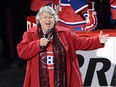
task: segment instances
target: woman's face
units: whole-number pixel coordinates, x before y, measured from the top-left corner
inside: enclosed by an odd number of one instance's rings
[[[50,13],[44,12],[40,15],[40,23],[43,33],[45,33],[47,29],[53,29],[55,23],[55,19],[53,15],[48,14]]]

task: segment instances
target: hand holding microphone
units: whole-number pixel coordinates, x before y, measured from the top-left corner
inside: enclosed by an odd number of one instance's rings
[[[48,29],[47,30],[45,34],[45,37],[41,38],[40,41],[40,45],[42,50],[45,50],[45,48],[47,45],[49,41],[50,37],[50,35],[49,35],[51,31],[52,30]]]

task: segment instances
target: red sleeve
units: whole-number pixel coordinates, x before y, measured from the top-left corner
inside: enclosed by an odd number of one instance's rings
[[[86,36],[80,36],[74,33],[68,32],[67,33],[68,40],[71,45],[72,48],[74,45],[75,50],[84,50],[84,51],[88,50],[92,50],[104,47],[104,44],[101,44],[99,38],[99,36],[94,36],[88,37],[90,36],[86,37],[88,36],[84,37]]]
[[[75,46],[76,50],[92,50],[97,49],[103,47],[104,47],[104,45],[100,43],[99,37],[98,36],[86,37],[82,36],[84,37],[80,36],[75,36],[74,40],[73,41],[73,42]]]
[[[40,47],[40,43],[39,40],[33,40],[32,35],[30,33],[26,32],[25,32],[23,36],[23,38],[21,42],[17,45],[17,51],[20,58],[28,60],[29,59],[35,56],[41,51]]]

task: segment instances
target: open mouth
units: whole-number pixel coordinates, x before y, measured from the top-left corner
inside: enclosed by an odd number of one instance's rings
[[[49,29],[50,28],[50,24],[52,23],[46,23],[46,25]]]

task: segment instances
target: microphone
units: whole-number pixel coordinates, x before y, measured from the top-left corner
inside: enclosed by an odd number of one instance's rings
[[[47,29],[45,34],[45,38],[49,39],[48,36],[50,34],[51,30],[49,29]]]
[[[50,29],[47,29],[45,35],[45,39],[46,37],[49,41],[50,38],[50,35],[49,35],[51,31]],[[45,46],[41,46],[41,48],[44,52],[45,49]]]

